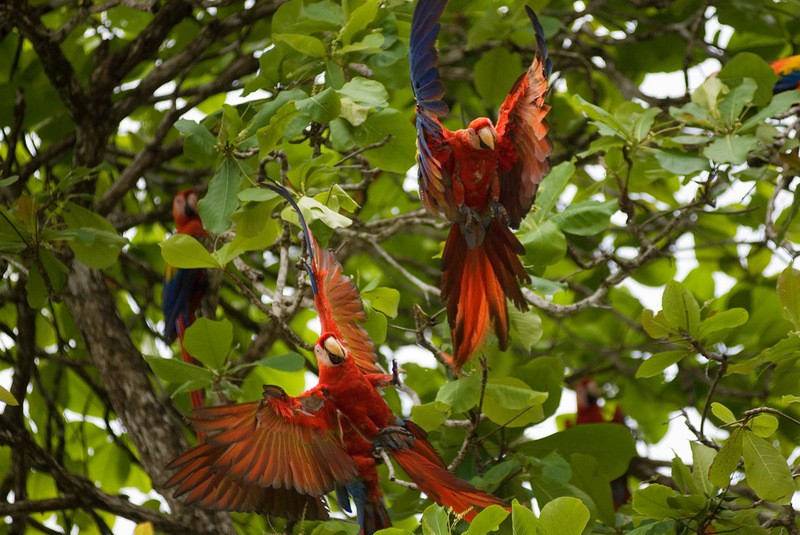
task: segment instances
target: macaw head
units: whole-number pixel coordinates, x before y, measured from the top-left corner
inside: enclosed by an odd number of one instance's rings
[[[330,368],[337,367],[345,362],[347,354],[344,347],[334,334],[330,333],[323,333],[318,340],[314,348],[314,351],[319,365]]]
[[[199,219],[199,215],[197,210],[198,196],[196,192],[192,189],[187,189],[178,193],[173,200],[173,217],[176,224],[179,228],[193,220]]]
[[[472,120],[468,127],[468,138],[471,145],[474,149],[482,149],[495,150],[496,131],[490,119],[483,117]]]
[[[575,386],[574,389],[576,393],[578,406],[586,408],[597,406],[598,400],[603,397],[603,393],[596,381],[591,377],[585,377],[578,382]]]

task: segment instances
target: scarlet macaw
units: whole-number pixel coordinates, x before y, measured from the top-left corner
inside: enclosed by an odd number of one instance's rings
[[[309,248],[311,283],[324,330],[314,347],[319,369],[319,384],[297,397],[288,397],[278,386],[266,386],[261,402],[196,409],[193,427],[207,436],[206,441],[189,450],[168,466],[176,471],[166,486],[177,486],[175,496],[184,495],[187,502],[222,510],[255,510],[263,514],[299,518],[323,518],[327,515],[320,497],[334,489],[341,507],[350,512],[350,500],[354,501],[362,534],[367,535],[391,525],[378,479],[376,453],[379,448],[389,453],[429,497],[472,520],[479,509],[504,502],[450,473],[419,426],[395,416],[376,389],[391,384],[394,376],[371,371],[378,370],[374,345],[355,320],[364,314],[356,286],[346,277],[332,253],[321,249],[307,229],[303,228]],[[275,493],[294,507],[280,508]],[[303,513],[304,507],[316,517]],[[280,193],[291,200],[285,189]],[[351,342],[357,349],[349,349]]]
[[[184,331],[195,321],[196,311],[200,306],[208,285],[206,270],[177,268],[167,264],[165,274],[162,296],[162,309],[165,320],[164,336],[167,343],[172,343],[177,337],[180,342],[182,357],[185,362],[202,365],[187,352],[183,346]],[[201,240],[208,236],[197,210],[198,195],[191,188],[178,193],[173,200],[173,215],[177,233],[190,235]],[[190,399],[193,408],[203,407],[204,403],[203,390],[190,391]]]
[[[773,89],[773,93],[778,93],[795,89],[800,89],[800,54],[777,60],[770,64],[776,74],[780,76]]]
[[[421,199],[430,213],[446,217],[452,224],[443,253],[441,295],[446,302],[454,349],[452,368],[457,372],[483,342],[492,323],[501,349],[506,349],[508,341],[507,297],[522,311],[529,309],[519,284],[531,282],[518,256],[526,251],[509,227],[516,229],[533,204],[539,183],[550,168],[549,158],[552,148],[545,116],[551,107],[544,102],[551,67],[542,28],[532,9],[525,7],[535,31],[538,51],[528,70],[519,77],[500,109],[496,128],[487,117],[475,118],[465,129],[450,131],[438,121],[449,109],[443,99],[444,87],[437,70],[438,60],[435,44],[440,28],[438,21],[448,0],[422,0],[417,4],[412,21],[409,51],[412,87],[416,101],[417,155],[419,188]]]
[[[609,420],[606,419],[597,401],[603,397],[603,393],[593,378],[588,377],[580,380],[575,386],[577,404],[576,425],[596,423],[615,423],[625,426],[624,415],[620,407],[616,407],[613,417]],[[631,495],[627,485],[627,473],[610,482],[613,502],[615,510],[630,500]]]

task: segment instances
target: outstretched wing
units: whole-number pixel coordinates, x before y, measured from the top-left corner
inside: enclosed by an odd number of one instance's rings
[[[518,228],[522,218],[526,215],[533,203],[540,181],[550,169],[549,157],[553,147],[548,135],[548,127],[545,117],[551,107],[544,102],[548,87],[547,80],[552,68],[542,28],[534,12],[526,5],[526,11],[534,27],[538,50],[530,67],[516,82],[500,109],[497,129],[501,184],[500,201],[507,211],[511,228]]]
[[[319,389],[313,389],[296,398],[290,397],[278,386],[265,386],[263,401],[197,409],[192,424],[196,431],[205,433],[207,441],[192,448],[169,464],[167,468],[177,471],[165,485],[176,486],[175,496],[185,495],[186,503],[198,503],[208,508],[227,510],[256,511],[284,516],[292,512],[322,515],[319,498],[336,487],[356,480],[358,476],[356,465],[346,451],[336,408]]]
[[[330,332],[344,342],[360,370],[365,373],[377,373],[381,371],[377,364],[377,350],[369,335],[360,324],[367,320],[357,287],[352,280],[343,273],[341,265],[330,250],[323,249],[309,232],[313,250],[312,270],[316,285],[315,302],[321,320],[321,332]]]
[[[413,15],[410,37],[409,56],[412,88],[416,103],[417,155],[419,188],[422,199],[429,211],[447,216],[450,207],[454,206],[450,184],[450,160],[452,148],[448,140],[448,132],[437,119],[448,113],[448,105],[442,100],[445,90],[438,71],[438,55],[435,44],[440,28],[439,20],[447,4],[447,0],[419,0]]]

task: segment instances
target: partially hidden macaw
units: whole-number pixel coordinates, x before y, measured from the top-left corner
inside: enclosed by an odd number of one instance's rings
[[[777,60],[771,63],[771,66],[779,78],[773,89],[774,94],[795,89],[800,89],[800,54]]]
[[[165,321],[164,336],[167,343],[172,343],[177,337],[180,342],[182,357],[185,362],[200,365],[202,364],[187,352],[182,344],[185,331],[195,320],[197,311],[208,288],[207,273],[202,269],[185,269],[167,265],[165,273],[162,296],[162,309]],[[202,239],[208,236],[197,210],[198,196],[194,190],[188,189],[178,193],[173,200],[173,216],[177,233],[190,235],[198,239]],[[202,390],[192,390],[190,394],[191,405],[194,409],[204,406],[204,394]]]
[[[166,486],[177,486],[175,496],[184,495],[186,501],[214,509],[256,511],[263,514],[286,517],[291,520],[324,518],[328,515],[321,496],[335,489],[340,507],[349,512],[353,501],[362,534],[367,535],[391,525],[378,478],[379,449],[389,454],[431,499],[472,520],[479,510],[494,504],[505,506],[502,501],[450,473],[420,427],[394,415],[376,388],[393,384],[394,376],[380,373],[375,346],[356,320],[364,315],[357,289],[330,251],[321,249],[300,218],[309,247],[311,281],[323,331],[314,348],[319,370],[319,384],[296,397],[289,397],[278,386],[265,386],[263,399],[258,402],[196,409],[192,427],[206,435],[205,442],[187,451],[168,466],[176,471]],[[294,203],[284,189],[281,193]]]
[[[550,108],[545,99],[551,66],[541,25],[532,10],[525,6],[535,31],[538,52],[527,71],[519,77],[501,106],[496,127],[486,116],[475,119],[464,129],[450,132],[439,120],[449,109],[443,100],[444,86],[437,71],[438,59],[435,44],[440,28],[439,20],[448,0],[419,0],[413,15],[409,51],[412,87],[416,102],[417,156],[420,197],[430,213],[443,216],[452,222],[443,253],[441,295],[446,302],[454,349],[451,367],[457,372],[483,342],[493,324],[501,349],[505,351],[508,341],[507,297],[522,311],[529,309],[519,284],[531,282],[519,258],[526,250],[509,228],[517,228],[532,206],[539,183],[550,168],[549,158],[552,148],[545,117]]]
[[[603,393],[593,377],[587,377],[580,380],[575,386],[577,406],[576,425],[596,423],[613,423],[625,425],[623,412],[618,405],[616,408],[611,420],[607,420],[598,402],[603,397]],[[610,483],[613,502],[615,510],[630,500],[631,496],[627,483],[627,474],[624,474]]]

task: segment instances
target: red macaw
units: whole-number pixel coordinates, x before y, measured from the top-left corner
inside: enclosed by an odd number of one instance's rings
[[[162,294],[162,309],[165,320],[164,336],[167,343],[172,343],[177,337],[180,342],[182,357],[185,362],[202,365],[187,352],[183,346],[184,331],[195,321],[196,311],[200,306],[208,285],[206,270],[176,268],[167,264]],[[175,222],[177,233],[190,235],[201,240],[208,236],[197,210],[198,195],[191,188],[178,193],[173,200],[173,218]],[[195,390],[190,392],[192,408],[202,407],[204,403],[204,395],[202,390]]]
[[[576,425],[596,423],[614,423],[625,425],[623,412],[618,405],[611,420],[606,419],[597,401],[603,397],[603,393],[593,378],[587,377],[580,380],[575,386],[577,404]],[[615,510],[630,500],[631,495],[627,485],[627,474],[624,474],[610,483]]]
[[[441,293],[446,302],[454,349],[451,367],[457,372],[483,342],[493,322],[501,350],[508,344],[507,297],[522,311],[529,309],[519,284],[531,282],[518,256],[525,253],[524,247],[508,227],[516,229],[533,204],[539,183],[550,168],[549,158],[552,148],[545,116],[551,107],[544,102],[551,67],[542,28],[532,9],[525,7],[535,31],[538,51],[528,70],[519,77],[501,106],[496,127],[487,117],[475,118],[465,129],[450,131],[438,120],[449,111],[443,99],[444,87],[437,70],[438,60],[435,44],[440,28],[438,21],[448,0],[419,0],[413,16],[409,51],[412,87],[416,101],[417,156],[420,197],[430,213],[446,217],[452,224],[443,252]]]
[[[208,435],[205,441],[182,455],[168,466],[176,471],[166,486],[177,486],[176,496],[185,495],[188,502],[219,510],[253,510],[269,515],[285,516],[291,519],[326,517],[322,495],[335,489],[341,507],[350,512],[350,499],[354,502],[362,534],[367,535],[391,525],[378,479],[376,449],[387,451],[429,497],[472,520],[479,509],[504,502],[450,473],[419,427],[394,415],[376,388],[391,385],[395,377],[378,372],[375,347],[356,320],[364,315],[356,286],[343,273],[333,254],[319,247],[300,216],[309,251],[312,288],[324,330],[314,347],[319,369],[319,384],[294,399],[276,386],[266,386],[263,400],[253,403],[196,409],[193,428]],[[277,506],[276,492],[293,507],[285,509]],[[294,205],[289,192],[275,188]]]
[[[773,89],[773,93],[778,93],[795,89],[800,89],[800,54],[777,60],[770,64],[776,74],[780,76]]]

